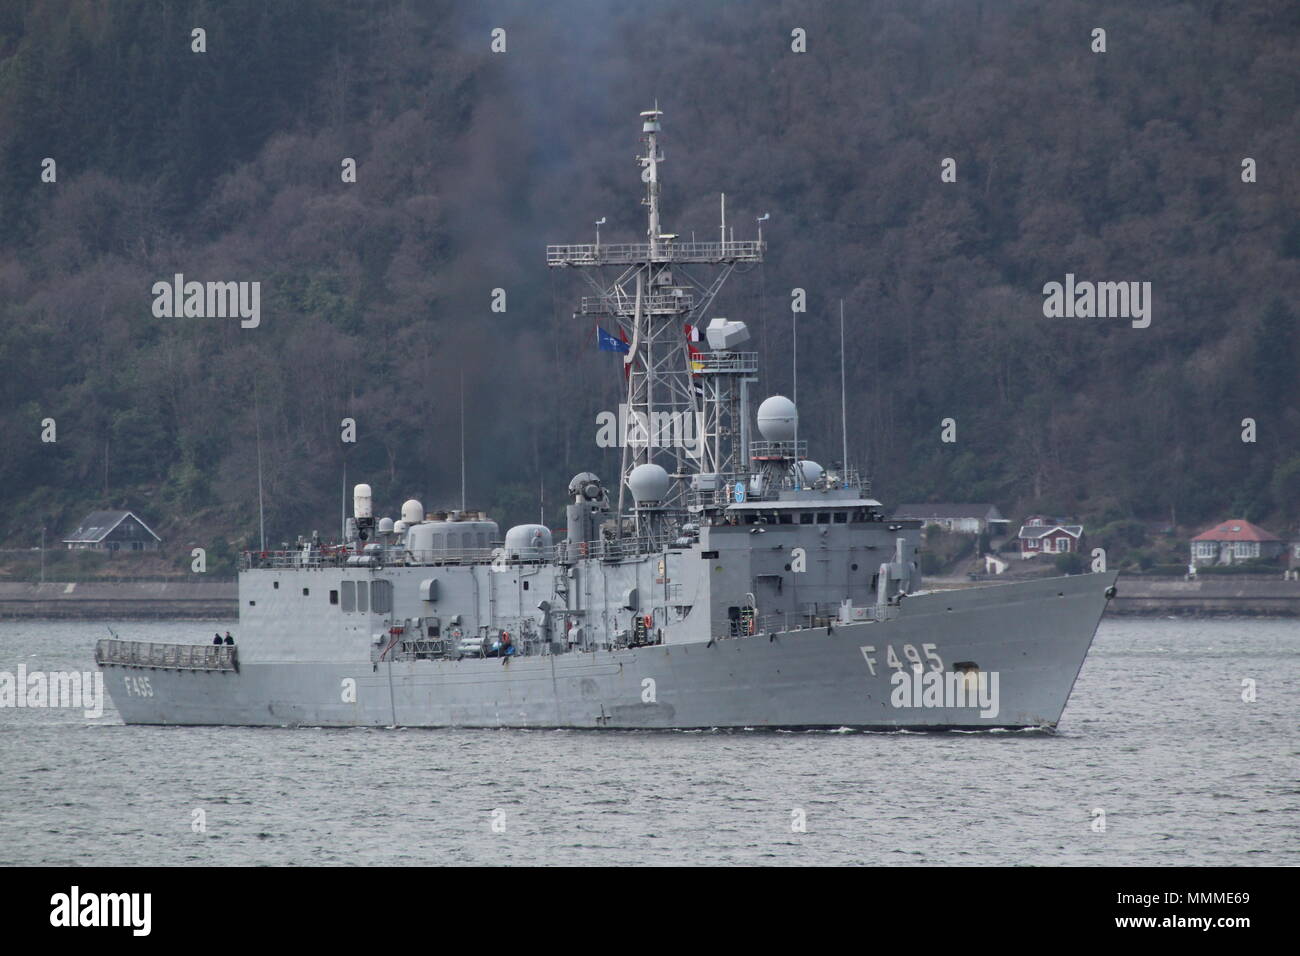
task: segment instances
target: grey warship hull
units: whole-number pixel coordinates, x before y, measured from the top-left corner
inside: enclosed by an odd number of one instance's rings
[[[724,640],[515,658],[448,661],[263,661],[221,671],[104,663],[107,687],[127,724],[356,727],[360,726],[671,729],[736,728],[988,729],[1056,726],[1091,643],[1115,576],[1113,572],[911,595],[893,620],[840,624]],[[903,663],[903,647],[929,644],[946,660],[975,662],[982,671],[1000,674],[997,708],[894,706],[895,668],[888,665],[889,647]],[[355,681],[355,698],[345,702],[341,688]]]

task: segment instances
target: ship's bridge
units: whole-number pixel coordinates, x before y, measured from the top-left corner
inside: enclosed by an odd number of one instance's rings
[[[730,524],[842,524],[883,521],[884,517],[881,503],[873,499],[861,497],[838,497],[820,492],[793,492],[800,497],[732,503],[724,511]]]

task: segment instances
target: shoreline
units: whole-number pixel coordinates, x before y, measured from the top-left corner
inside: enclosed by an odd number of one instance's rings
[[[234,620],[238,618],[238,597],[236,581],[218,582],[48,582],[44,584],[12,582],[0,583],[0,620]]]
[[[0,620],[238,620],[238,584],[234,581],[213,582],[94,582],[0,583]],[[1120,577],[1117,594],[1104,616],[1176,617],[1232,617],[1287,618],[1300,617],[1300,582],[1283,580],[1280,576],[1206,576],[1189,581],[1181,577]],[[942,589],[999,583],[995,577],[980,581],[932,579],[929,583]]]

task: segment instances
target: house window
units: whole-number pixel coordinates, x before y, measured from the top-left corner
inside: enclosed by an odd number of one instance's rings
[[[1056,549],[1058,553],[1063,553],[1069,551],[1069,539],[1065,537],[1057,538],[1056,546],[1057,545]]]
[[[1236,542],[1234,545],[1234,557],[1243,559],[1255,557],[1259,557],[1259,546],[1258,542]]]
[[[1195,556],[1199,558],[1210,559],[1216,557],[1217,551],[1217,542],[1202,541],[1195,544]]]

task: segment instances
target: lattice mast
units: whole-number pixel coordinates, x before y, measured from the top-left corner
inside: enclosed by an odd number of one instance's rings
[[[765,244],[760,240],[734,240],[726,227],[724,197],[718,242],[679,241],[677,234],[664,231],[661,221],[661,167],[666,159],[659,143],[662,111],[656,108],[641,113],[644,154],[638,156],[647,215],[646,242],[548,245],[547,266],[577,268],[596,294],[583,298],[575,317],[613,318],[627,342],[626,367],[626,433],[623,440],[618,513],[623,514],[629,497],[627,479],[633,468],[645,463],[660,464],[674,480],[664,506],[681,508],[691,477],[705,468],[700,446],[719,423],[701,421],[707,391],[700,379],[700,362],[685,331],[688,325],[703,331],[704,315],[738,262],[761,262]],[[604,281],[600,270],[611,265],[623,268],[612,282]],[[701,266],[712,275],[697,278],[685,266]]]

